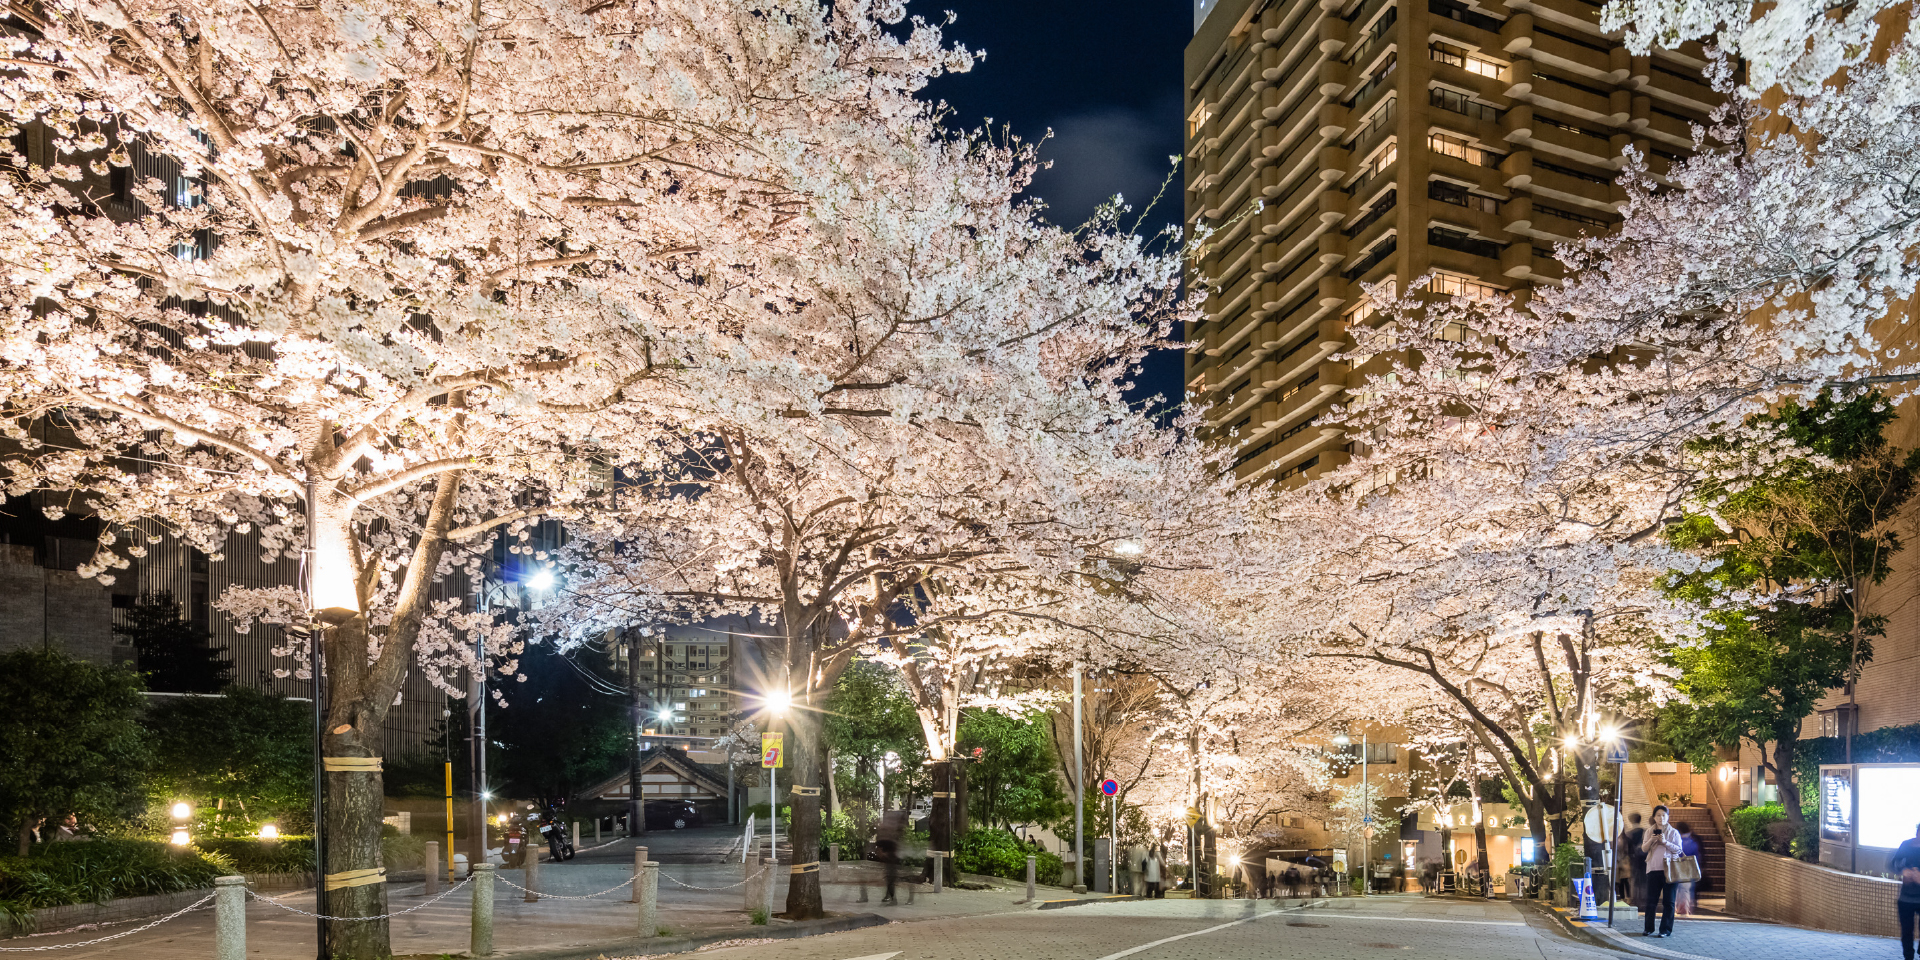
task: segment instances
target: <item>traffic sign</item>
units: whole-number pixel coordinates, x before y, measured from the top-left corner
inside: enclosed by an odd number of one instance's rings
[[[1616,742],[1607,744],[1604,762],[1622,764],[1628,762],[1628,750],[1625,742]]]
[[[1186,814],[1185,819],[1189,826],[1195,826],[1202,818],[1200,811],[1197,808],[1189,807]]]
[[[763,768],[781,768],[784,764],[783,733],[762,733],[761,746],[761,762]]]
[[[1604,844],[1610,843],[1614,838],[1616,830],[1616,810],[1611,804],[1597,803],[1588,809],[1582,822],[1586,835],[1595,839]]]
[[[1116,779],[1108,778],[1101,781],[1099,786],[1102,794],[1111,797],[1116,795],[1119,790],[1119,785]]]

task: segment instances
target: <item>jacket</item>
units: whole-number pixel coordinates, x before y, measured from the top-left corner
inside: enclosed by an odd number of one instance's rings
[[[1898,902],[1910,904],[1920,903],[1920,882],[1909,881],[1904,876],[1904,871],[1909,868],[1920,869],[1920,838],[1904,840],[1889,860],[1889,868],[1896,878],[1901,880],[1901,887],[1898,896]]]
[[[1667,858],[1682,856],[1682,840],[1677,830],[1670,824],[1662,831],[1649,825],[1642,843],[1642,849],[1646,856],[1646,872],[1665,872]]]

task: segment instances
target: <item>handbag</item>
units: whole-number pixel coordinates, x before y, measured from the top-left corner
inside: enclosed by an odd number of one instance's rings
[[[1702,870],[1698,858],[1692,855],[1670,857],[1667,862],[1667,882],[1672,883],[1697,882],[1702,878]]]

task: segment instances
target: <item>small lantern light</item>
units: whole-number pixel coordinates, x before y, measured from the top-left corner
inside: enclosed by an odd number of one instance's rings
[[[173,804],[171,808],[171,814],[174,819],[184,820],[190,817],[192,813],[192,808],[190,804],[184,801],[180,801]]]
[[[184,828],[176,828],[173,832],[171,838],[171,844],[179,846],[187,846],[190,842],[190,836],[188,831]]]
[[[261,826],[258,832],[258,837],[263,840],[273,840],[278,839],[279,833],[276,825],[272,823],[266,823]]]

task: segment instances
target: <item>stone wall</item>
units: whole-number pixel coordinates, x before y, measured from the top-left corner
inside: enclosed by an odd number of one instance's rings
[[[1890,937],[1898,935],[1895,903],[1899,884],[1893,880],[1848,873],[1755,850],[1730,842],[1726,848],[1728,876],[1727,911],[1735,915],[1819,929],[1856,934]]]
[[[73,656],[103,664],[114,662],[116,641],[112,633],[112,601],[107,588],[74,572],[37,566],[32,546],[16,544],[0,544],[0,651],[45,647],[64,651]]]

